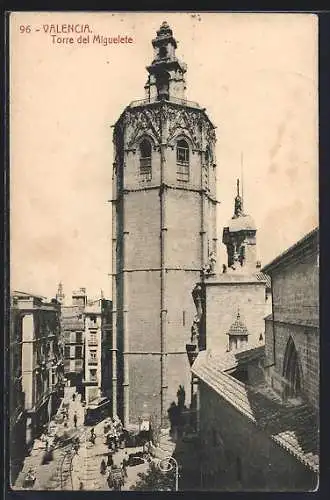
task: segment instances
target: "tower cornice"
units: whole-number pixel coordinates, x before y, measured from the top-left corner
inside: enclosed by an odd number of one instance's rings
[[[185,109],[193,111],[200,114],[209,124],[213,131],[217,129],[217,128],[213,123],[206,112],[206,108],[201,107],[197,102],[172,97],[166,100],[148,99],[141,99],[132,101],[122,112],[118,119],[112,126],[115,129],[123,123],[125,116],[128,112],[133,112],[137,110],[143,111],[145,109],[158,109],[163,110],[167,107],[179,110],[180,109]],[[215,135],[213,140],[216,141]]]

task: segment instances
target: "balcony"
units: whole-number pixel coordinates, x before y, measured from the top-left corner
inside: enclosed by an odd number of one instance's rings
[[[200,105],[196,102],[178,98],[174,97],[169,97],[169,98],[165,100],[161,100],[154,98],[153,99],[149,98],[145,99],[135,100],[130,103],[129,107],[137,107],[152,103],[169,102],[199,109],[201,109]]]

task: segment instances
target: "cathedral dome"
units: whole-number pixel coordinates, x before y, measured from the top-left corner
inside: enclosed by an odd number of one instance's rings
[[[235,321],[231,326],[227,334],[231,336],[245,336],[249,335],[247,328],[240,318],[240,314],[238,311],[237,317]]]

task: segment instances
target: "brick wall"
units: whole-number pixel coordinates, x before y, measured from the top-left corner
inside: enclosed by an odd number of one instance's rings
[[[157,190],[132,192],[125,196],[124,212],[125,224],[124,230],[129,233],[125,238],[125,267],[129,269],[137,269],[160,268],[160,211],[159,194]]]
[[[201,449],[203,489],[257,491],[292,491],[296,490],[307,491],[315,488],[316,477],[292,456],[273,442],[264,432],[260,430],[250,421],[236,410],[205,384],[200,382],[200,428],[202,445]]]
[[[133,354],[128,357],[129,363],[130,382],[135,388],[137,373],[140,378],[144,377],[143,372],[147,373],[147,378],[143,384],[137,384],[137,390],[130,389],[130,413],[133,417],[134,410],[141,411],[142,386],[148,405],[155,406],[155,411],[160,412],[160,398],[155,396],[147,396],[157,380],[157,394],[160,395],[160,356],[158,363],[151,361],[155,356],[148,353],[161,351],[160,337],[160,272],[145,271],[128,273],[126,278],[128,297],[128,324],[129,352],[147,353],[140,356]],[[166,272],[165,280],[166,334],[165,349],[167,353],[167,367],[166,371],[168,388],[166,392],[166,411],[172,401],[176,401],[176,395],[179,385],[184,385],[186,392],[186,403],[190,404],[190,368],[185,349],[185,345],[190,339],[190,330],[195,312],[195,307],[191,297],[191,291],[198,278],[198,273],[179,270]],[[144,367],[144,361],[149,368]],[[154,394],[154,388],[150,394]]]
[[[127,273],[125,279],[127,284],[128,334],[130,351],[160,351],[160,271],[145,271],[137,272]]]
[[[129,414],[130,422],[134,423],[138,423],[138,417],[144,414],[149,415],[155,412],[159,414],[160,410],[161,368],[160,355],[129,355]]]
[[[201,203],[199,193],[186,191],[167,190],[166,194],[165,215],[165,224],[167,228],[165,239],[166,243],[165,254],[165,262],[168,267],[201,268],[201,238],[200,234],[201,226]]]
[[[273,296],[274,314],[275,320],[292,322],[305,320],[309,321],[314,320],[317,324],[319,315],[318,303],[319,285],[317,258],[316,253],[308,257],[303,257],[303,259],[297,262],[293,262],[288,266],[275,269],[272,273],[272,284]]]

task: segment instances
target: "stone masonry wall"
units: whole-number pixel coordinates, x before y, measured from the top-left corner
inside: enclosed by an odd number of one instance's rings
[[[200,427],[202,444],[201,453],[203,461],[202,478],[202,489],[257,491],[307,491],[315,488],[316,477],[291,455],[276,444],[262,431],[258,429],[256,425],[241,414],[214,391],[201,381],[200,386]]]
[[[283,388],[284,359],[288,341],[291,335],[297,350],[303,377],[302,386],[303,394],[318,412],[319,400],[319,328],[317,328],[318,320],[318,275],[317,256],[315,254],[297,262],[293,262],[288,266],[275,269],[272,275],[275,345],[273,339],[273,321],[266,321],[267,326],[266,349],[268,364],[275,362],[275,366],[270,371],[270,380],[275,389],[281,392]],[[312,324],[316,326],[303,326]]]
[[[250,344],[258,342],[260,334],[264,335],[264,320],[267,305],[265,301],[265,286],[263,282],[239,283],[218,282],[213,285],[206,285],[206,326],[207,348],[216,350],[225,351],[228,345],[228,335],[226,335],[232,323],[236,320],[238,309],[239,308],[241,319],[245,324],[250,334],[248,340]]]

